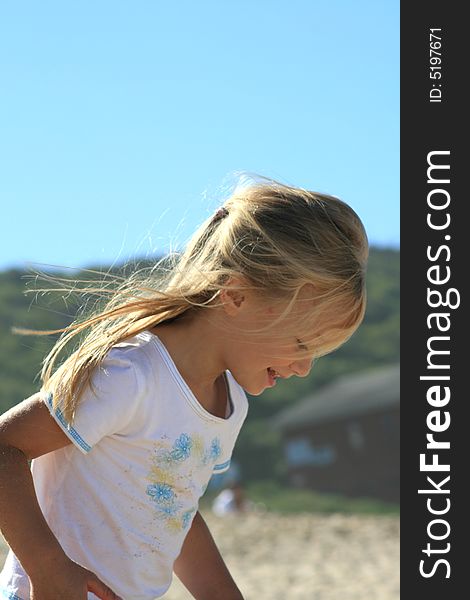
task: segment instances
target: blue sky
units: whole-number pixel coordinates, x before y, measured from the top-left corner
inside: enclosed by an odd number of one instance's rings
[[[152,256],[184,244],[196,226],[218,206],[221,189],[233,172],[246,170],[343,198],[361,215],[373,244],[399,246],[399,0],[291,0],[107,1],[6,1],[0,4],[0,199],[2,210],[2,235],[0,239],[0,267],[25,266],[30,262],[75,267],[120,262],[130,257]]]

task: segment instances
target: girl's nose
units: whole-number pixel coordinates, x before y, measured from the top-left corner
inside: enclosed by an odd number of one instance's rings
[[[310,372],[313,365],[313,359],[309,358],[304,359],[296,361],[291,363],[290,367],[294,374],[300,377],[306,377]]]

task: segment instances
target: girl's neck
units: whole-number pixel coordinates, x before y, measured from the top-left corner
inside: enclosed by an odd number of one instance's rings
[[[216,336],[210,322],[197,313],[190,318],[184,316],[170,323],[158,325],[151,331],[162,341],[181,375],[200,404],[209,412],[221,418],[225,418],[228,399],[224,375],[225,368],[221,359],[220,336]]]

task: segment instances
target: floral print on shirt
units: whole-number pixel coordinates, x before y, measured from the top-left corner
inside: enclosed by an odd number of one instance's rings
[[[204,440],[201,435],[190,435],[182,432],[172,444],[168,438],[162,439],[155,443],[152,459],[152,465],[148,478],[151,482],[146,489],[146,494],[154,505],[156,517],[164,521],[168,530],[175,532],[188,529],[193,516],[197,510],[197,506],[187,508],[183,501],[186,489],[194,486],[192,474],[194,470],[215,465],[221,454],[221,446],[219,438],[214,437],[206,447]],[[198,495],[201,496],[207,486],[207,481]],[[189,470],[185,468],[189,465]]]

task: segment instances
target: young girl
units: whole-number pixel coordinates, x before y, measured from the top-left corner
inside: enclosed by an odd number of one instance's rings
[[[354,210],[336,198],[264,180],[240,187],[199,229],[174,267],[165,274],[162,263],[144,283],[135,276],[115,290],[107,306],[94,316],[68,327],[44,363],[41,391],[7,412],[0,421],[0,526],[11,549],[0,577],[0,597],[16,600],[74,600],[97,599],[153,600],[167,592],[174,571],[196,600],[240,600],[243,596],[229,573],[197,507],[212,474],[227,470],[235,441],[247,412],[246,391],[253,396],[276,384],[276,379],[308,375],[314,358],[338,348],[356,329],[364,316],[367,243],[364,228]],[[60,353],[79,334],[80,341],[72,354],[58,366]]]

